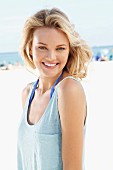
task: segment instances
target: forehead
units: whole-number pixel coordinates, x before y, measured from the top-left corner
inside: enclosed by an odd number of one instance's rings
[[[54,39],[54,42],[58,43],[62,43],[60,42],[65,43],[69,43],[68,39],[65,33],[62,31],[55,28],[41,27],[42,28],[38,28],[34,31],[33,36],[33,41],[37,42],[38,43],[39,41],[44,42],[45,42],[45,43],[49,41],[52,42],[53,42]]]

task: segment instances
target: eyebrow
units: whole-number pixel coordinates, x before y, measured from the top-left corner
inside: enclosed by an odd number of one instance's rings
[[[68,46],[65,44],[59,44],[61,45],[57,45],[57,47],[64,46]]]
[[[36,43],[39,44],[46,45],[47,47],[47,44],[40,42]]]
[[[49,46],[47,44],[40,42],[36,43],[39,44],[41,44],[47,46]],[[57,45],[57,47],[64,46],[68,46],[65,44],[59,44],[61,45]]]

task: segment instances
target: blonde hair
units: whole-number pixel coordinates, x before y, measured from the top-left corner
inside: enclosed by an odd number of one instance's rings
[[[32,56],[30,53],[32,45],[33,35],[34,32],[37,28],[44,27],[54,28],[62,31],[63,32],[64,32],[68,39],[70,44],[70,51],[67,63],[64,69],[65,70],[70,74],[75,77],[77,78],[81,78],[86,77],[87,73],[87,65],[89,62],[92,56],[92,52],[90,47],[87,45],[85,41],[81,39],[79,35],[74,29],[74,27],[70,22],[67,16],[61,11],[58,9],[55,8],[51,9],[44,9],[38,12],[34,15],[28,18],[28,19],[25,23],[23,31],[21,47],[21,55],[23,58],[26,64],[32,68],[35,69],[35,66],[33,62]]]

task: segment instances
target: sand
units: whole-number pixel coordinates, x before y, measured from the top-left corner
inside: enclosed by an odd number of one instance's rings
[[[87,115],[87,129],[86,134],[85,151],[86,149],[85,156],[85,164],[86,170],[108,170],[113,169],[113,157],[112,159],[113,151],[113,135],[112,131],[113,127],[113,77],[113,64],[112,60],[107,62],[93,62],[90,64],[87,78],[82,82],[86,94],[88,110]],[[0,71],[0,111],[1,109],[0,116],[0,169],[6,170],[10,169],[11,170],[17,170],[16,156],[16,152],[17,132],[19,122],[22,114],[21,99],[21,92],[25,85],[30,82],[36,80],[36,76],[33,75],[24,68],[19,68],[17,69]]]

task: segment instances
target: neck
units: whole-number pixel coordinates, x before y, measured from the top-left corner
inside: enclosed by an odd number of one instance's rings
[[[54,77],[49,78],[51,77],[44,77],[40,76],[39,79],[39,86],[38,86],[42,94],[51,89],[51,88],[54,84],[56,80],[57,80],[61,73],[57,75]]]

